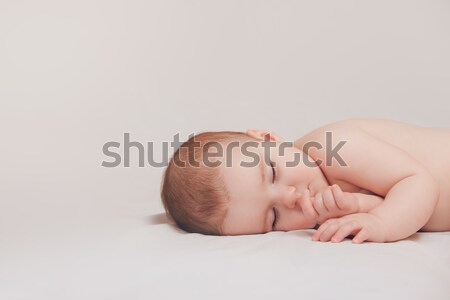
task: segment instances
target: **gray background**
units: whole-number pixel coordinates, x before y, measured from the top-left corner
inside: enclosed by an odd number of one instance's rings
[[[9,296],[26,298],[32,294],[59,297],[79,283],[84,287],[77,296],[92,296],[91,279],[108,278],[96,283],[100,290],[128,279],[112,272],[143,261],[133,261],[133,255],[102,261],[109,242],[136,229],[145,232],[125,247],[133,253],[136,248],[149,253],[171,236],[175,242],[181,233],[164,223],[159,195],[162,168],[138,168],[136,159],[132,160],[132,168],[102,168],[102,145],[109,140],[123,143],[123,132],[130,132],[133,140],[143,142],[154,141],[157,147],[155,158],[161,158],[161,142],[170,141],[177,132],[185,140],[190,133],[211,130],[245,130],[249,128],[272,130],[291,141],[321,125],[348,118],[386,118],[427,126],[450,126],[450,1],[85,1],[1,1],[0,7],[0,214],[0,291]],[[152,236],[152,241],[142,241],[145,236]],[[151,232],[152,227],[167,226]],[[55,281],[66,288],[56,288]]]

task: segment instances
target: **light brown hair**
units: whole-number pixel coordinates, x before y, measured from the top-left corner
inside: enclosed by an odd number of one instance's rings
[[[221,227],[227,211],[227,204],[229,199],[227,190],[219,168],[206,166],[203,159],[205,154],[212,145],[219,143],[223,146],[226,142],[238,140],[246,140],[253,139],[243,132],[223,131],[220,132],[205,132],[195,135],[181,145],[176,151],[170,161],[163,175],[161,194],[161,198],[166,212],[170,219],[174,221],[178,227],[188,232],[212,235],[222,235]],[[199,166],[195,166],[189,162],[197,162]]]

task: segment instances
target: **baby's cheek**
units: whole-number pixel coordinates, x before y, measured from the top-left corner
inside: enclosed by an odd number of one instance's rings
[[[309,229],[315,226],[316,224],[316,222],[315,221],[305,217],[302,213],[299,213],[294,219],[290,219],[287,225],[288,230],[286,231],[305,229]]]

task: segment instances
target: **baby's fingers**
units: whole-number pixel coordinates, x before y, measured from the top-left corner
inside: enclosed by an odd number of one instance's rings
[[[343,192],[339,186],[340,185],[334,184],[333,185],[331,188],[333,194],[336,201],[337,206],[342,210],[346,210],[350,208],[348,203]]]
[[[368,230],[364,228],[362,228],[357,235],[353,238],[352,242],[356,244],[359,244],[369,239],[370,237]]]
[[[319,215],[319,216],[323,217],[326,216],[328,211],[324,205],[323,200],[323,196],[321,192],[317,192],[313,200],[313,206]]]
[[[334,235],[331,240],[333,242],[341,242],[343,239],[356,231],[357,231],[358,227],[356,222],[354,221],[350,221],[341,226],[337,232]]]
[[[331,212],[335,212],[338,208],[332,191],[330,186],[328,186],[323,192],[322,198],[323,196],[323,202],[327,210]]]
[[[317,240],[323,241],[327,241],[326,237],[331,237],[330,233],[332,232],[334,234],[338,227],[338,224],[337,219],[328,219],[326,222],[321,225],[313,235],[312,238],[313,241],[319,241]]]
[[[303,194],[300,197],[300,205],[304,215],[308,217],[315,218],[317,218],[318,215],[312,204],[310,194],[311,193],[307,190],[305,190]]]
[[[340,210],[347,212],[357,212],[359,208],[358,207],[358,200],[356,196],[351,193],[344,193],[341,188],[337,185],[336,184],[332,186],[332,190],[336,203]]]

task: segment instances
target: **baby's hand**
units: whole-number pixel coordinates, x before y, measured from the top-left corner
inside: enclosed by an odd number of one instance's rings
[[[386,241],[385,235],[386,233],[386,229],[382,222],[382,220],[378,217],[369,213],[357,213],[341,217],[342,218],[332,218],[323,223],[313,235],[312,240],[315,241],[327,242],[331,240],[333,242],[341,242],[346,237],[350,235],[354,235],[353,243],[361,243],[365,241],[378,242],[382,243]]]
[[[331,218],[336,218],[350,214],[357,213],[359,209],[359,205],[357,197],[351,193],[344,193],[338,185],[334,183],[334,185],[328,187],[321,192],[318,192],[314,197],[313,201],[312,201],[314,209],[316,210],[319,215],[318,218],[318,224],[321,224],[327,220]]]

